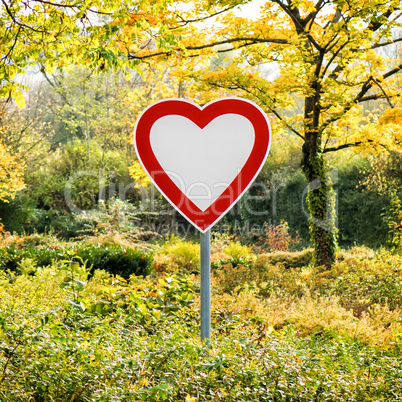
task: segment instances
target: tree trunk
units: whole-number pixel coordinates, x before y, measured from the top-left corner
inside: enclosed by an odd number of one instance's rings
[[[322,151],[321,136],[318,129],[318,125],[319,111],[315,110],[318,101],[315,98],[306,99],[305,108],[305,115],[307,123],[305,133],[305,140],[302,150],[302,168],[309,185],[307,200],[309,212],[309,224],[311,240],[314,247],[314,252],[313,256],[315,265],[330,267],[335,261],[337,245],[337,229],[335,225],[335,195],[330,178],[326,173],[326,168]]]

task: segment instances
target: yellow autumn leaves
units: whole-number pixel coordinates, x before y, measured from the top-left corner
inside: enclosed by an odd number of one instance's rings
[[[0,200],[7,202],[7,198],[14,198],[16,193],[21,190],[25,187],[23,176],[24,163],[23,163],[16,157],[10,154],[6,147],[0,143]]]

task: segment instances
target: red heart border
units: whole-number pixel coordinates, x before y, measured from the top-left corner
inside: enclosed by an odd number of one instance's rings
[[[157,188],[172,205],[191,223],[199,230],[204,233],[214,225],[218,220],[222,218],[247,190],[261,170],[269,151],[271,140],[271,131],[268,119],[262,109],[249,100],[238,98],[223,98],[209,103],[201,107],[194,103],[183,99],[168,99],[159,101],[146,108],[139,117],[136,123],[134,131],[134,141],[136,153],[142,166]],[[221,115],[230,113],[243,116],[251,122],[254,128],[255,136],[255,142],[249,157],[239,173],[232,182],[216,200],[204,211],[200,209],[180,190],[163,170],[153,152],[150,142],[150,134],[153,124],[162,117],[169,115],[178,115],[188,118],[202,129],[213,120]]]

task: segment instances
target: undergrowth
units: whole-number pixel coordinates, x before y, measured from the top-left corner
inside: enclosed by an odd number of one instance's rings
[[[226,236],[217,236],[212,243],[212,340],[209,348],[199,340],[199,245],[174,238],[154,248],[153,269],[148,276],[110,274],[109,262],[95,270],[90,259],[79,253],[61,253],[45,265],[38,256],[46,250],[67,250],[66,245],[49,237],[14,238],[2,246],[20,250],[24,258],[15,258],[15,268],[2,271],[0,277],[0,401],[174,401],[382,401],[401,400],[402,304],[401,256],[383,251],[375,253],[368,249],[356,248],[342,252],[340,260],[329,270],[306,263],[290,267],[289,261],[306,261],[311,250],[290,254],[282,252],[255,256],[249,248]],[[81,244],[82,249],[90,248],[98,260],[101,250],[108,250],[108,261],[112,261],[111,245]],[[35,248],[36,254],[26,253]]]

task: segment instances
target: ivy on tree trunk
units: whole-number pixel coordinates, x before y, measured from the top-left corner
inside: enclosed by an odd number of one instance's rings
[[[337,234],[335,210],[335,195],[330,177],[327,173],[324,157],[322,150],[323,146],[322,141],[322,132],[319,125],[320,121],[320,109],[319,104],[321,88],[317,76],[311,86],[314,91],[312,96],[306,98],[305,103],[305,132],[304,143],[302,149],[302,160],[301,165],[306,178],[309,184],[307,200],[309,212],[309,225],[311,240],[314,246],[314,252],[313,257],[315,265],[321,265],[329,267],[335,262],[337,243]]]
[[[336,199],[335,194],[330,177],[326,173],[325,162],[322,153],[319,152],[313,156],[306,154],[306,148],[302,147],[304,152],[302,165],[303,171],[309,183],[307,200],[309,212],[309,226],[311,238],[314,246],[314,251],[313,258],[315,265],[330,267],[335,261],[337,246],[337,234],[335,208]]]

